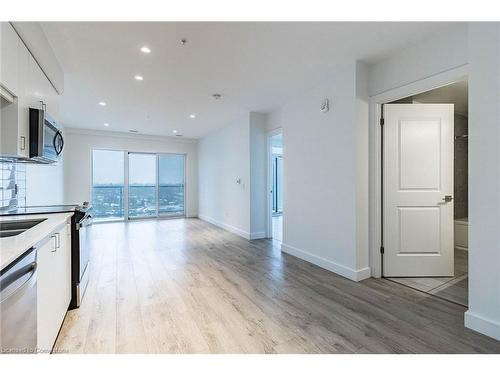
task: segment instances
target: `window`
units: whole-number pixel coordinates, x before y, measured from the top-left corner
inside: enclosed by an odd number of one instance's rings
[[[132,219],[163,216],[180,216],[185,214],[185,156],[177,154],[158,154],[103,150],[92,150],[92,201],[94,208],[94,215],[96,219]]]
[[[125,179],[124,176],[125,155],[123,151],[93,150],[92,157],[92,201],[94,209],[94,215],[96,219],[115,219],[124,218],[124,192]]]
[[[133,218],[157,216],[157,204],[156,200],[157,194],[157,176],[156,174],[157,170],[156,166],[157,158],[156,154],[129,153],[129,166],[128,216]]]
[[[273,193],[273,214],[281,214],[283,210],[282,192],[283,164],[283,159],[281,155],[273,155],[273,185],[272,189]]]
[[[184,214],[184,162],[184,155],[166,154],[160,154],[158,159],[159,167],[159,215],[179,215]]]

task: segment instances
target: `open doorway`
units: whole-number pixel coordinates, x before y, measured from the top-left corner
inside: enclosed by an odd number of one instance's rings
[[[468,307],[468,86],[466,81],[462,81],[399,100],[384,105],[382,176],[383,182],[382,204],[383,210],[383,276],[398,283]]]
[[[283,147],[282,132],[273,132],[269,134],[268,141],[269,169],[268,180],[269,192],[270,192],[268,208],[268,216],[270,224],[268,228],[269,236],[278,242],[282,242],[283,234]]]

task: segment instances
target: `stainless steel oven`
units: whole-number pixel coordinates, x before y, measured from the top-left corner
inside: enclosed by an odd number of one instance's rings
[[[29,108],[30,137],[30,159],[44,163],[50,163],[57,162],[61,154],[64,147],[64,141],[62,133],[54,120],[48,115],[44,109]]]
[[[84,205],[77,208],[72,219],[72,298],[70,304],[70,309],[79,308],[89,282],[90,254],[89,234],[88,229],[92,222],[92,217],[93,209],[88,203],[84,203]]]
[[[32,248],[17,260],[0,272],[0,353],[7,354],[23,354],[36,353],[37,337],[37,274],[36,249]]]

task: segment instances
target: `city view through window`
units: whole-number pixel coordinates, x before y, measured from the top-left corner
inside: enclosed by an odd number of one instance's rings
[[[184,168],[185,159],[184,155],[170,154],[160,154],[128,153],[123,151],[93,150],[93,169],[92,200],[95,218],[103,220],[110,219],[120,219],[126,216],[125,192],[128,186],[128,218],[134,218],[164,216],[176,216],[184,214]],[[125,160],[128,156],[128,181],[125,181]]]

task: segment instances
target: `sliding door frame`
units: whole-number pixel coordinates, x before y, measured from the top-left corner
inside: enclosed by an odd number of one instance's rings
[[[123,218],[104,218],[98,221],[100,222],[109,222],[132,221],[136,221],[152,219],[170,219],[186,217],[187,191],[186,180],[187,182],[187,153],[151,152],[132,151],[120,149],[104,148],[90,148],[90,175],[89,194],[90,200],[92,203],[94,171],[93,169],[94,151],[111,151],[122,152],[124,156],[124,173]],[[129,212],[129,154],[147,154],[156,156],[156,209],[155,216],[150,216],[130,217]],[[174,155],[183,157],[183,209],[182,213],[168,214],[160,214],[160,200],[159,202],[160,186],[159,159],[161,155]]]

